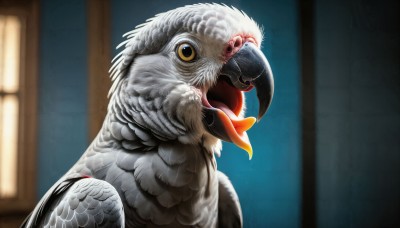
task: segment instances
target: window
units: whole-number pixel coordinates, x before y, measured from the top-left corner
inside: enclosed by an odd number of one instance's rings
[[[20,48],[21,44],[21,20],[16,16],[0,15],[0,130],[0,198],[14,198],[17,194],[17,169],[18,125],[19,89]]]
[[[36,178],[35,174],[36,146],[37,103],[36,98],[37,91],[38,27],[38,0],[1,0],[0,5],[0,227],[16,227],[33,208],[36,202]]]

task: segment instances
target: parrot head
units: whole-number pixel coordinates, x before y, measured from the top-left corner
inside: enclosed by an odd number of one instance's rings
[[[114,58],[114,64],[110,71],[114,82],[110,91],[111,99],[109,109],[117,107],[126,122],[132,121],[143,128],[152,132],[161,140],[178,140],[184,143],[198,143],[202,141],[214,146],[213,152],[217,152],[221,140],[232,142],[252,155],[252,148],[246,132],[256,121],[261,119],[266,112],[271,102],[274,90],[274,84],[270,65],[261,50],[262,32],[256,23],[244,13],[232,7],[216,4],[197,4],[178,8],[158,15],[124,35],[128,38],[118,47],[124,47],[123,51]],[[250,117],[244,118],[245,103],[244,93],[255,88],[259,103],[258,118]]]

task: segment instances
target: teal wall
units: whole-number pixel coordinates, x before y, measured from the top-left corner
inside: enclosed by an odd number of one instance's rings
[[[38,162],[38,194],[40,198],[76,161],[88,145],[88,109],[87,96],[88,92],[87,77],[88,73],[87,60],[87,41],[86,2],[81,0],[64,1],[60,0],[42,0],[40,7],[39,79],[39,103]]]

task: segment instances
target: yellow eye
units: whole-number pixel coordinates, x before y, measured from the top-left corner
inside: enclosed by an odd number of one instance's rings
[[[189,62],[194,60],[196,56],[196,52],[192,45],[191,45],[187,43],[183,43],[179,45],[177,49],[177,54],[178,56],[182,61]]]

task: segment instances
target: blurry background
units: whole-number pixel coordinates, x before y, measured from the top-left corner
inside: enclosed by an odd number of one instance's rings
[[[373,1],[369,0],[314,0],[248,1],[230,0],[223,2],[243,10],[257,21],[264,29],[263,50],[270,62],[275,78],[275,93],[273,103],[266,117],[249,132],[254,151],[253,159],[249,161],[246,153],[230,144],[226,144],[217,165],[230,177],[239,195],[244,215],[244,227],[400,227],[400,5],[398,0]],[[110,84],[107,75],[111,59],[117,52],[114,48],[123,40],[121,36],[157,13],[199,1],[173,1],[153,0],[145,1],[113,0],[0,0],[0,227],[16,227],[53,183],[71,167],[87,147],[100,127],[107,103],[106,95]],[[256,115],[258,109],[255,97],[252,93],[248,101],[248,114]]]

